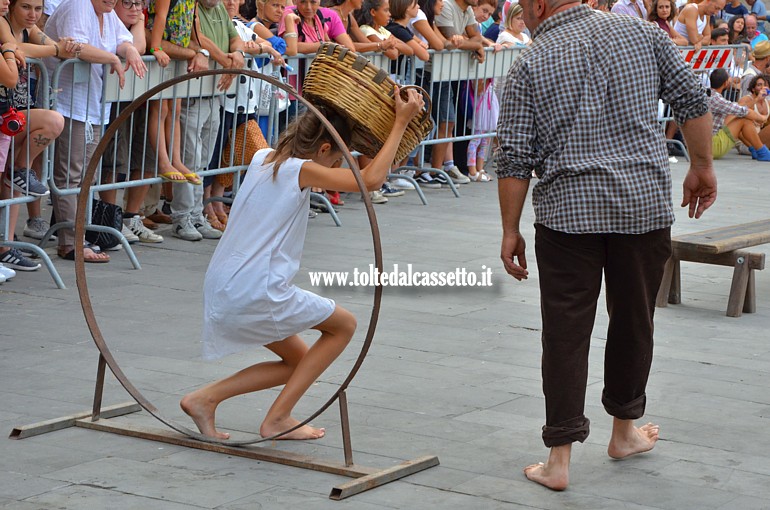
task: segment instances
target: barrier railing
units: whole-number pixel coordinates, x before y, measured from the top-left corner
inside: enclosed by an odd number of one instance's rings
[[[495,125],[481,126],[473,121],[480,92],[490,87],[499,91],[510,67],[521,52],[522,48],[507,48],[497,52],[488,47],[483,63],[468,51],[431,51],[431,60],[424,63],[413,57],[404,57],[394,62],[379,53],[364,54],[376,65],[392,71],[391,75],[397,83],[422,85],[431,94],[437,128],[433,136],[423,141],[413,156],[413,163],[397,169],[443,174],[452,192],[459,197],[458,189],[443,169],[425,166],[426,151],[446,143],[461,144],[470,140],[496,137]],[[102,88],[93,87],[94,69],[90,64],[77,60],[67,60],[58,65],[49,82],[45,67],[32,60],[39,68],[39,104],[76,103],[77,94],[85,94],[82,108],[72,112],[85,120],[85,141],[70,136],[56,140],[56,146],[71,152],[74,142],[84,145],[81,161],[69,163],[85,163],[88,158],[87,147],[99,139],[107,124],[116,118],[128,103],[154,86],[186,72],[186,61],[173,61],[167,68],[161,68],[152,56],[146,56],[147,73],[141,80],[130,71],[126,72],[124,88],[120,88],[117,76],[104,66]],[[259,121],[268,143],[272,145],[291,118],[297,114],[296,102],[262,82],[235,80],[226,91],[218,90],[214,77],[184,81],[151,98],[168,101],[171,117],[180,114],[190,119],[203,101],[216,110],[220,107],[237,117],[240,106],[247,112],[255,109],[250,101],[257,96]],[[102,158],[98,179],[92,190],[104,195],[141,186],[161,183],[165,180],[154,147],[159,147],[164,126],[151,124],[149,111],[145,108],[134,112],[116,136],[113,145]],[[200,147],[190,145],[182,132],[177,138],[174,125],[165,150],[171,160],[175,152],[184,155],[190,169],[202,177],[233,173],[233,191],[237,192],[241,174],[250,163],[244,160],[245,142],[237,152],[227,129],[208,130],[204,145],[216,147],[217,156],[211,161],[202,161],[198,154]],[[75,196],[81,189],[69,166],[53,170],[53,160],[45,152],[43,178],[47,179],[52,193],[58,197]],[[61,221],[53,226],[39,246],[12,242],[6,213],[3,244],[28,247],[40,255],[59,286],[64,287],[43,248],[49,235],[63,228],[72,228],[72,221]],[[287,59],[288,66],[280,72],[284,80],[301,89],[301,81],[313,55],[299,55]],[[710,47],[714,50],[728,49],[732,54],[728,58],[692,55],[696,62],[742,63],[744,69],[748,60],[745,46]],[[121,232],[106,226],[90,225],[89,230],[107,232],[119,239],[135,268],[141,268],[129,244]],[[0,202],[0,207],[6,211],[10,205],[33,201],[34,197],[23,196]],[[419,185],[411,177],[393,173],[412,181],[423,204],[428,202]],[[218,152],[229,143],[231,148],[228,161],[222,161]],[[181,130],[200,130],[202,121],[196,117],[196,125],[182,125]],[[251,91],[251,99],[239,94],[239,90]],[[264,67],[267,74],[275,74],[280,70]],[[49,103],[48,92],[51,88],[57,92]],[[332,210],[331,205],[323,195],[318,196]],[[331,215],[335,222],[340,223],[337,215]]]

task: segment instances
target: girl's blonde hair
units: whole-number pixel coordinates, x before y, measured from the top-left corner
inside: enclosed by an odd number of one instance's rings
[[[321,121],[319,117],[307,110],[289,124],[281,135],[278,141],[270,162],[274,164],[274,179],[281,164],[290,158],[311,159],[324,143],[329,143],[334,147],[339,148],[332,136]],[[321,110],[321,112],[339,134],[345,144],[349,144],[352,134],[349,122],[332,110],[327,111]]]
[[[513,30],[513,18],[523,12],[523,9],[520,4],[516,4],[512,4],[505,18],[505,27],[503,27],[507,30]]]

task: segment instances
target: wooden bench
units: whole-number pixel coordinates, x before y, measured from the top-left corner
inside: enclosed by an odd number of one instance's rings
[[[765,269],[765,253],[748,253],[744,248],[770,243],[770,219],[759,221],[688,234],[672,238],[672,256],[666,263],[663,279],[656,300],[656,307],[666,307],[667,303],[679,304],[681,300],[680,261],[687,261],[734,267],[733,275],[726,315],[732,317],[739,317],[743,312],[752,313],[756,311],[756,303],[754,271]]]

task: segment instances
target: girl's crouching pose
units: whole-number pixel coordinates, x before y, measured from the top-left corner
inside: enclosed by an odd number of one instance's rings
[[[205,277],[203,345],[204,357],[213,359],[257,345],[263,345],[279,356],[281,360],[256,364],[186,395],[180,402],[181,407],[193,420],[202,434],[221,439],[229,439],[229,434],[217,431],[214,414],[219,403],[234,396],[285,384],[260,426],[260,434],[265,438],[284,431],[300,423],[290,415],[296,404],[309,387],[346,347],[355,331],[356,321],[353,315],[330,300],[299,288],[292,283],[300,265],[307,225],[310,187],[353,192],[359,190],[351,170],[338,168],[343,155],[329,133],[312,113],[302,115],[284,132],[275,149],[264,149],[256,153],[232,207],[228,226],[214,253]],[[361,172],[368,191],[379,190],[386,177],[405,129],[411,119],[422,111],[424,104],[421,96],[414,90],[408,90],[407,100],[402,100],[396,88],[395,124],[381,151]],[[304,426],[278,439],[315,439],[324,436],[324,430]],[[330,114],[329,119],[346,142],[350,139],[350,130],[345,120]],[[322,333],[310,349],[297,334],[307,329],[316,329]]]

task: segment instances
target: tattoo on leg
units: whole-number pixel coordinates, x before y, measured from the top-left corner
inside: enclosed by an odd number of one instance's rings
[[[44,147],[50,144],[51,140],[50,138],[46,138],[41,133],[34,138],[34,141],[37,146],[41,146]]]

